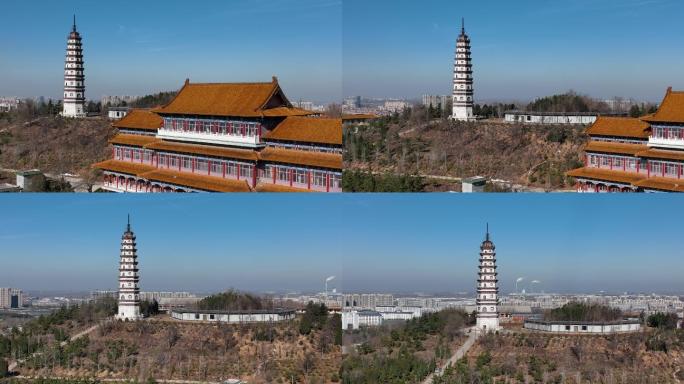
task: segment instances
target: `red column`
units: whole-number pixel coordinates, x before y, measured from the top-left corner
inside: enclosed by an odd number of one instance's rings
[[[235,163],[235,167],[237,172],[237,180],[240,180],[240,165],[237,163]]]
[[[647,160],[647,177],[650,177],[650,161]]]
[[[176,156],[176,157],[178,164],[178,170],[180,173],[181,169],[181,158],[180,156]]]
[[[257,177],[257,170],[255,165],[251,165],[252,177],[252,187],[256,187]]]
[[[326,192],[330,192],[330,174],[328,173],[326,173]]]
[[[293,170],[291,169],[289,169],[289,183],[291,187],[293,184]]]
[[[681,178],[682,174],[682,169],[683,167],[681,163],[678,167],[678,178]]]
[[[194,173],[195,167],[195,160],[194,156],[191,160],[192,173]]]
[[[210,160],[208,162],[208,174],[210,177],[211,173],[211,166],[212,164]]]
[[[598,193],[599,192],[599,188],[597,183],[595,186],[595,192]]]
[[[223,178],[227,177],[226,176],[226,164],[227,163],[223,162],[222,167]]]
[[[626,171],[626,159],[623,159],[623,171]]]
[[[166,157],[166,168],[169,169],[170,167],[170,157],[168,154]]]
[[[609,166],[612,171],[613,168],[613,159],[611,156],[609,159]]]
[[[273,184],[276,184],[276,166],[272,166],[272,172]]]
[[[307,172],[307,189],[311,190],[311,172],[309,169]]]
[[[666,163],[662,162],[661,163],[661,174],[663,178],[665,175]]]

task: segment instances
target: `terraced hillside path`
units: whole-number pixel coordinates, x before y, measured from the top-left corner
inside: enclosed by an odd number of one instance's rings
[[[439,368],[440,376],[444,369],[450,365],[454,365],[461,358],[462,358],[473,345],[480,334],[474,327],[470,327],[465,331],[470,334],[467,339],[463,345],[457,349],[455,353]],[[436,373],[431,373],[421,384],[432,384]]]

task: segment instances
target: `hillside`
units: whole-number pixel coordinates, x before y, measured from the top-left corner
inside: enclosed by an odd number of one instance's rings
[[[20,361],[17,371],[21,376],[102,379],[123,379],[143,381],[153,378],[157,380],[166,379],[216,381],[239,377],[251,383],[288,383],[292,381],[313,384],[336,382],[340,363],[341,326],[339,314],[330,316],[324,306],[308,304],[302,315],[289,322],[237,325],[210,323],[191,323],[174,320],[167,315],[159,315],[135,322],[112,321],[111,317],[116,311],[116,301],[112,299],[104,300],[62,309],[24,324],[23,328],[5,336],[0,335],[0,360]],[[75,334],[84,334],[80,338],[68,341]]]
[[[436,366],[446,361],[456,349],[463,344],[464,338],[463,329],[471,320],[465,312],[454,310],[445,310],[440,312],[428,314],[409,321],[383,325],[376,328],[367,328],[346,332],[344,344],[349,352],[343,359],[340,377],[343,384],[366,384],[385,383],[408,384],[421,382],[428,374],[434,371]]]
[[[469,352],[466,358],[461,360],[453,367],[445,371],[444,377],[437,379],[434,384],[447,384],[469,382],[491,383],[496,382],[519,383],[565,383],[570,384],[590,382],[595,383],[676,383],[684,378],[680,363],[683,359],[684,332],[671,330],[656,330],[650,329],[645,332],[605,336],[591,335],[552,335],[527,332],[491,334],[481,337]]]
[[[480,121],[476,123],[461,123],[442,120],[426,121],[418,115],[418,111],[412,111],[408,116],[380,119],[367,127],[349,127],[344,132],[345,156],[345,169],[365,169],[380,173],[438,176],[462,178],[478,175],[533,187],[539,187],[552,190],[572,187],[572,182],[563,174],[568,170],[580,166],[582,147],[587,140],[583,126],[548,126],[509,124],[491,120]]]
[[[322,331],[313,332],[309,335],[301,335],[298,331],[296,322],[267,325],[218,325],[182,323],[164,318],[157,320],[130,323],[116,322],[104,324],[87,338],[71,343],[61,352],[64,357],[39,357],[28,362],[22,370],[22,375],[45,376],[137,379],[142,382],[151,377],[158,379],[180,379],[217,381],[238,377],[253,383],[290,382],[291,376],[298,382],[329,383],[339,368],[338,348],[326,343]]]
[[[92,177],[93,173],[90,167],[93,163],[106,159],[109,155],[107,141],[114,135],[115,131],[109,120],[99,117],[83,119],[66,119],[58,117],[39,117],[31,119],[11,118],[6,115],[0,118],[0,168],[19,170],[37,168],[45,172],[53,174],[69,173],[78,174],[85,178]]]

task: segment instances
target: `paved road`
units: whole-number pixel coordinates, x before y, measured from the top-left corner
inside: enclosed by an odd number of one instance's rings
[[[476,340],[480,333],[475,330],[475,327],[471,327],[466,330],[466,332],[470,332],[468,337],[464,344],[440,367],[440,372],[443,372],[446,367],[450,365],[454,365],[459,359],[463,357],[472,346]],[[435,374],[431,373],[421,384],[432,384]]]

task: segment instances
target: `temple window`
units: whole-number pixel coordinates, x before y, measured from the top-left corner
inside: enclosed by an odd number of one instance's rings
[[[289,174],[288,169],[282,167],[278,167],[277,178],[281,181],[289,181]]]

